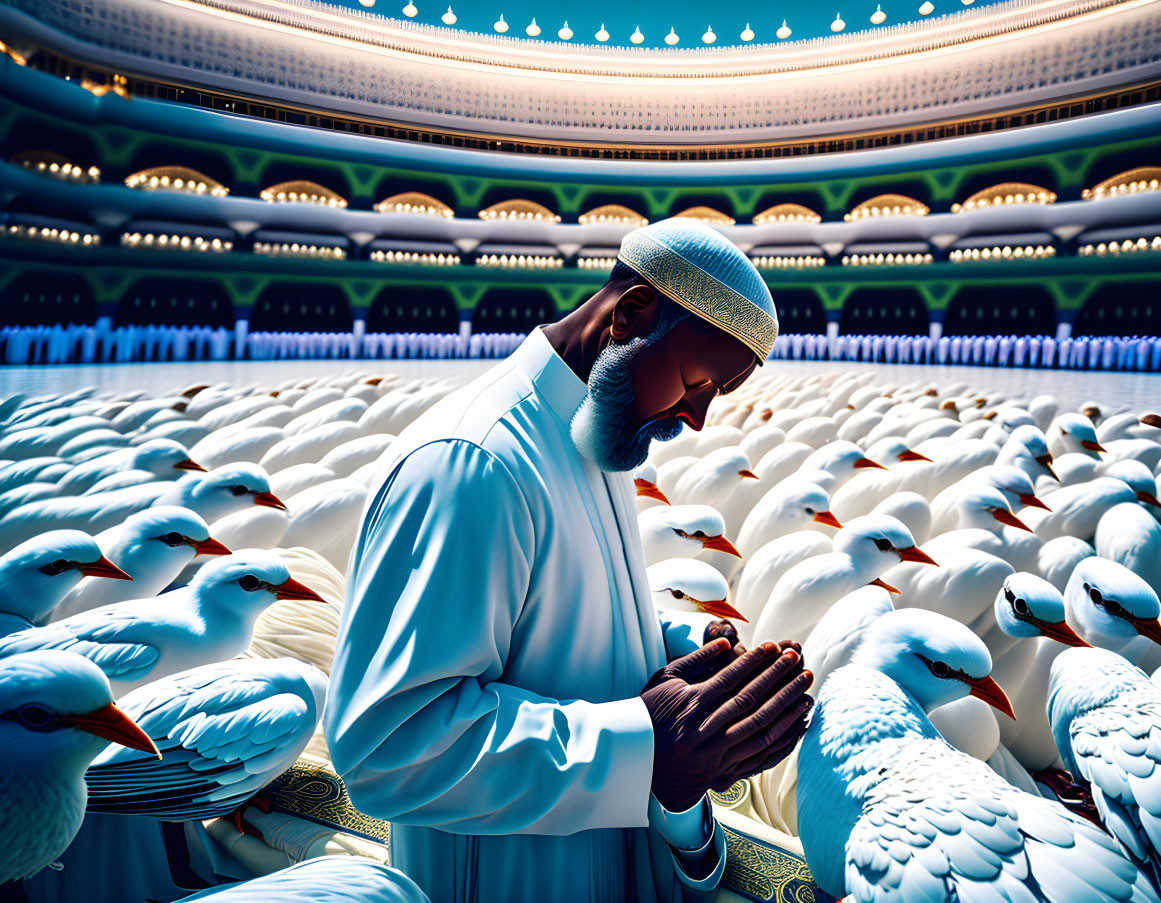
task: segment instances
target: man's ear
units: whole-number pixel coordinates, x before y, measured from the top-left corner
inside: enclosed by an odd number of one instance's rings
[[[614,304],[611,332],[612,339],[617,342],[624,342],[634,338],[641,338],[649,334],[655,327],[660,313],[660,306],[654,289],[647,284],[636,284],[624,291]]]

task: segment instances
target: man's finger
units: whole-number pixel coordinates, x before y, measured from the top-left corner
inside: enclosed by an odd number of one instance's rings
[[[735,659],[727,666],[701,684],[698,706],[708,713],[719,705],[721,701],[732,696],[746,684],[755,674],[764,669],[777,659],[780,654],[779,646],[771,642],[767,642]]]
[[[802,722],[793,727],[790,733],[782,737],[781,741],[766,748],[734,765],[728,772],[728,786],[736,781],[748,778],[774,767],[790,755],[806,731],[806,724]]]
[[[735,761],[744,760],[782,742],[783,738],[794,733],[796,725],[805,725],[805,718],[811,707],[812,701],[808,696],[800,696],[787,707],[762,731],[754,733],[734,746],[729,757]]]
[[[730,744],[736,744],[764,731],[806,694],[813,681],[813,673],[807,670],[791,675],[770,695],[760,702],[760,707],[752,714],[740,720],[736,720],[724,728],[726,738]]]
[[[700,647],[693,652],[670,663],[665,670],[670,677],[678,677],[689,683],[699,683],[719,671],[730,659],[729,654],[731,647],[729,641],[723,638],[718,638]]]
[[[801,670],[803,659],[794,651],[783,651],[779,657],[716,710],[712,712],[703,724],[702,729],[712,733],[723,731],[743,717],[762,708],[775,693]]]
[[[801,645],[798,641],[787,639],[778,642],[779,647],[784,651],[791,648],[801,654]]]

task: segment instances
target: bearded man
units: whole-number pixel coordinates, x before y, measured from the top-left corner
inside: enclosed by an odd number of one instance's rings
[[[433,407],[400,436],[383,484],[368,505],[354,552],[325,718],[331,755],[357,809],[392,823],[391,859],[435,901],[685,901],[715,890],[725,866],[724,840],[705,795],[780,762],[801,736],[811,701],[797,643],[770,644],[739,654],[709,630],[660,620],[647,585],[630,471],[644,461],[650,443],[702,428],[711,399],[736,389],[768,355],[778,327],[770,292],[748,259],[718,232],[693,220],[671,219],[629,233],[608,284],[573,313],[533,332],[509,359]]]

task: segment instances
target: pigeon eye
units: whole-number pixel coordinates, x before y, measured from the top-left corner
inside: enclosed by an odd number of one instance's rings
[[[235,485],[228,488],[233,495],[238,496],[245,494],[249,491],[247,487],[243,485]]]
[[[674,532],[681,538],[690,538],[690,535],[686,532],[680,529],[674,528]]]
[[[65,559],[58,559],[40,568],[41,572],[51,576],[55,576],[71,568],[73,563]]]
[[[933,674],[940,678],[948,678],[951,674],[951,668],[945,663],[941,661],[933,661],[930,665],[930,669]]]
[[[670,591],[672,596],[676,599],[683,599],[687,596],[683,591],[676,589],[671,589]]]
[[[248,574],[242,577],[237,581],[239,586],[244,590],[248,592],[256,590],[262,585],[262,581],[254,575]]]
[[[698,539],[705,538],[706,535],[704,531],[698,529],[693,535],[693,537]]]
[[[181,545],[186,543],[186,538],[181,534],[177,532],[170,532],[159,538],[162,542],[171,547]]]
[[[1103,596],[1099,589],[1093,587],[1089,589],[1089,594],[1092,602],[1097,605],[1101,605],[1103,601]]]
[[[1104,601],[1105,610],[1109,615],[1120,616],[1125,613],[1124,607],[1120,604],[1112,600]]]
[[[56,719],[55,713],[45,707],[34,704],[22,705],[16,712],[16,718],[21,725],[30,730],[37,731],[47,731],[54,726]]]
[[[1013,603],[1013,607],[1017,614],[1024,615],[1028,615],[1030,610],[1026,601],[1022,598],[1016,598]]]
[[[805,510],[806,514],[812,515],[816,513],[814,508],[810,507],[806,507]]]
[[[879,538],[874,541],[877,548],[882,552],[890,551],[893,547],[891,542],[885,538]]]

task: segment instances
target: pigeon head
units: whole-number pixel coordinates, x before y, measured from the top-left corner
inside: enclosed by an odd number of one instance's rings
[[[931,462],[930,458],[923,454],[913,450],[900,438],[893,436],[888,436],[878,441],[868,448],[866,454],[867,458],[874,461],[885,461],[889,464],[897,462],[907,462],[918,461]]]
[[[858,473],[868,469],[885,469],[882,464],[866,456],[864,450],[852,442],[841,440],[836,440],[824,445],[806,458],[800,466],[800,470],[822,470],[832,475],[836,480],[836,488]]]
[[[1009,526],[1031,532],[1031,529],[1013,514],[1004,495],[1000,490],[985,484],[971,485],[955,502],[961,528],[980,528],[998,532],[1000,525]]]
[[[1120,651],[1140,635],[1161,645],[1161,625],[1158,621],[1161,605],[1157,595],[1145,580],[1119,563],[1096,557],[1081,560],[1072,572],[1064,593],[1067,610],[1082,636],[1094,646]]]
[[[25,618],[35,624],[41,623],[68,592],[85,576],[132,580],[131,576],[104,557],[96,541],[89,535],[77,530],[57,530],[43,533],[16,546],[0,559],[0,604],[4,610]]]
[[[984,481],[1003,493],[1010,508],[1014,511],[1021,506],[1033,507],[1050,510],[1036,495],[1032,480],[1022,469],[1011,465],[994,465],[981,472]]]
[[[651,462],[646,461],[633,472],[636,496],[655,500],[666,505],[670,504],[669,499],[657,485],[657,469]]]
[[[1134,459],[1125,459],[1113,463],[1104,470],[1104,476],[1120,479],[1132,489],[1140,502],[1148,507],[1157,508],[1161,507],[1161,502],[1157,494],[1157,483],[1155,477],[1146,465]]]
[[[227,547],[210,536],[210,531],[203,518],[192,510],[178,506],[165,505],[143,510],[129,517],[121,528],[129,537],[125,554],[134,558],[145,557],[154,562],[170,564],[180,561],[179,569],[196,555],[225,555],[231,553]]]
[[[873,514],[851,519],[834,537],[834,550],[848,555],[869,573],[881,574],[891,567],[902,562],[921,563],[935,565],[935,561],[917,547],[911,533],[901,521],[888,515]],[[877,583],[890,591],[890,587]]]
[[[693,557],[705,549],[722,551],[742,557],[731,541],[724,536],[725,524],[721,513],[710,505],[675,505],[649,508],[637,517],[643,542],[651,553],[650,558]]]
[[[894,680],[928,712],[942,705],[970,695],[979,698],[1011,717],[1015,716],[1005,693],[991,677],[992,660],[986,646],[969,628],[950,618],[924,609],[910,608],[885,612],[866,629],[867,636],[852,659],[852,663],[875,669]]]
[[[1031,477],[1046,475],[1057,480],[1056,475],[1052,468],[1053,456],[1048,447],[1045,435],[1038,427],[1030,425],[1022,425],[1013,430],[996,460],[996,464],[1012,464],[1023,470]]]
[[[158,438],[148,440],[137,447],[133,454],[133,468],[150,472],[163,479],[174,479],[186,471],[205,471],[206,469],[191,459],[186,449],[179,443],[170,439]]]
[[[997,594],[994,604],[994,610],[997,622],[1003,632],[1009,636],[1019,638],[1045,636],[1069,646],[1089,646],[1087,642],[1075,633],[1066,621],[1063,595],[1051,584],[1038,576],[1025,572],[1017,572],[1008,576]]]
[[[249,617],[255,617],[277,600],[289,599],[322,602],[326,601],[307,586],[292,578],[285,560],[275,553],[262,550],[245,550],[211,560],[198,571],[190,585],[200,602]]]
[[[1061,452],[1080,453],[1096,456],[1106,451],[1098,441],[1093,421],[1084,415],[1070,413],[1061,415],[1050,425],[1050,435],[1054,436]]]
[[[74,768],[80,771],[110,742],[159,755],[152,741],[132,720],[113,705],[113,696],[108,680],[100,669],[88,659],[70,652],[43,650],[14,655],[0,660],[0,744],[8,763],[26,762],[40,768]]]
[[[726,600],[729,594],[727,581],[715,567],[707,562],[689,558],[674,558],[657,563],[647,568],[647,577],[655,606],[659,609],[686,612],[699,612],[713,615],[717,617],[746,621],[745,617]]]
[[[285,510],[286,506],[270,490],[268,475],[258,464],[237,463],[217,468],[205,474],[188,475],[185,479],[196,481],[190,493],[191,506],[209,523],[228,515],[255,505]]]

